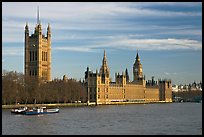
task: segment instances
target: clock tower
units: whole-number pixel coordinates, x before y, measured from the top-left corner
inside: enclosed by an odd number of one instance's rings
[[[137,53],[135,62],[133,66],[133,81],[136,81],[134,82],[142,80],[143,78],[142,68],[142,64],[140,63],[140,59],[138,54],[138,50]]]

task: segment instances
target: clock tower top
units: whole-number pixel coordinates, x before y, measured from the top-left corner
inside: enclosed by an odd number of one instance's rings
[[[138,54],[138,50],[137,49],[137,53],[135,62],[133,66],[133,77],[134,75],[133,81],[135,81],[142,80],[143,76],[142,71],[142,64],[140,62],[140,58]]]

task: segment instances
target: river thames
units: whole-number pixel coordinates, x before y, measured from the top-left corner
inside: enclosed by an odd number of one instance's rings
[[[5,135],[202,135],[202,103],[158,103],[154,104],[142,104],[120,105],[110,105],[94,106],[72,107],[61,107],[59,113],[43,115],[34,115],[32,116],[11,114],[10,109],[2,109],[2,134]]]

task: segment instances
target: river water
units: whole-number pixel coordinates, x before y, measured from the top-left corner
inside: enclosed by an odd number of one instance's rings
[[[202,135],[202,103],[162,103],[160,104],[142,104],[120,105],[108,105],[94,106],[72,107],[61,107],[59,113],[42,115],[35,115],[31,116],[11,114],[9,109],[2,109],[2,134],[5,135],[69,135]]]

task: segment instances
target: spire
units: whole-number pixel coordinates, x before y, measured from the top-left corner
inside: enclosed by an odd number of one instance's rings
[[[136,61],[140,61],[139,54],[138,56],[138,51],[137,49]]]
[[[25,29],[28,30],[28,22],[26,22],[26,24]]]
[[[106,57],[106,53],[104,49],[104,57]]]
[[[47,32],[51,33],[49,32],[51,32],[50,23],[48,23]]]
[[[28,22],[26,22],[25,30],[25,34],[28,36],[29,35],[29,31]]]
[[[106,55],[105,49],[104,52],[103,62],[102,66],[107,66]]]
[[[109,69],[107,64],[106,53],[104,49],[104,54],[101,68],[100,69],[100,73],[102,74],[106,74],[104,73],[108,74],[109,77]]]
[[[38,5],[37,12],[37,24],[40,24],[40,18],[39,11],[39,7]]]

